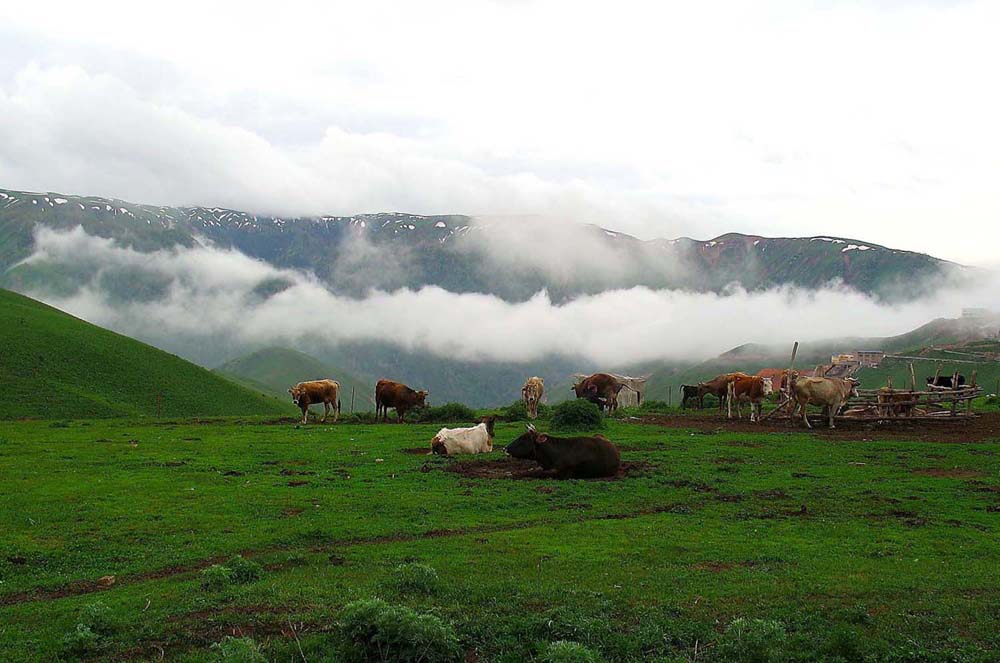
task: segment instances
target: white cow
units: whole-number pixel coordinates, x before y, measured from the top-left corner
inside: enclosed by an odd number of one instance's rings
[[[834,418],[842,406],[852,397],[858,397],[857,390],[859,382],[853,378],[831,378],[801,377],[796,379],[791,383],[793,396],[796,402],[796,407],[801,408],[803,421],[807,427],[811,428],[807,418],[806,410],[809,404],[822,406],[828,409],[829,427],[834,428]]]
[[[447,455],[488,453],[493,451],[494,425],[496,417],[491,416],[483,419],[481,424],[468,428],[441,428],[431,441],[432,453]]]

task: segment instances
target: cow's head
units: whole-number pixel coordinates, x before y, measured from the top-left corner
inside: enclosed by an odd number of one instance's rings
[[[485,424],[487,434],[490,438],[494,438],[494,425],[497,417],[495,415],[491,415],[481,419],[481,423]]]
[[[773,381],[771,377],[766,377],[762,379],[763,393],[765,396],[773,393]]]
[[[858,397],[859,395],[857,390],[861,383],[858,379],[854,378],[846,378],[845,382],[849,385],[848,397]]]
[[[426,399],[429,394],[429,392],[425,390],[421,390],[416,392],[415,406],[420,407],[427,407]]]
[[[287,390],[291,395],[292,399],[294,403],[298,404],[301,398],[304,394],[304,390],[303,390],[298,387],[292,387]]]
[[[507,445],[505,449],[505,453],[515,458],[524,459],[535,459],[535,449],[540,440],[544,435],[538,433],[534,426],[530,424],[527,427],[527,431]]]
[[[582,382],[574,384],[571,388],[575,393],[577,398],[583,397],[585,390]]]

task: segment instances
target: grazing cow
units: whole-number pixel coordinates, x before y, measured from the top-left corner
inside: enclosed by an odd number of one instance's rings
[[[740,402],[745,399],[749,401],[751,409],[750,416],[750,422],[760,421],[763,399],[773,392],[772,381],[771,377],[749,376],[737,376],[729,382],[727,395],[728,407],[728,418],[732,417],[732,406],[735,401],[738,418],[741,418]]]
[[[910,391],[896,391],[885,387],[879,389],[877,396],[878,410],[879,416],[902,416],[906,417],[913,416],[916,396]]]
[[[584,398],[594,403],[601,408],[607,408],[610,413],[618,408],[618,394],[625,385],[612,376],[604,373],[596,373],[585,378],[572,387],[578,399]]]
[[[703,402],[701,398],[699,398],[699,387],[696,385],[681,385],[681,391],[682,395],[681,404],[682,409],[686,409],[686,406],[689,399],[694,399],[700,410],[703,406]]]
[[[434,454],[450,455],[488,453],[493,451],[494,427],[496,416],[490,416],[483,419],[478,425],[467,428],[441,428],[431,441],[431,449]]]
[[[405,414],[408,410],[418,407],[426,407],[426,399],[428,392],[424,390],[416,391],[401,383],[381,378],[377,383],[375,391],[376,411],[376,419],[381,412],[384,422],[387,418],[388,408],[396,409],[398,423],[403,423]]]
[[[728,392],[728,386],[731,381],[737,377],[751,377],[746,374],[741,372],[735,372],[718,375],[710,381],[698,383],[698,398],[700,403],[703,403],[704,396],[709,395],[715,396],[719,401],[719,409],[721,413],[726,401]]]
[[[326,379],[313,381],[300,382],[288,390],[293,400],[300,408],[302,412],[302,425],[307,423],[309,405],[322,403],[324,407],[324,414],[320,421],[324,423],[332,407],[334,412],[333,423],[337,421],[341,408],[339,396],[340,392],[340,384],[333,380]]]
[[[528,431],[514,440],[506,447],[505,452],[515,458],[536,460],[545,470],[555,470],[559,478],[585,478],[608,477],[616,475],[620,466],[620,453],[613,443],[602,436],[563,438],[552,437],[546,434],[537,432],[533,425],[528,424]]]
[[[528,417],[534,420],[538,415],[538,407],[544,393],[544,380],[539,377],[531,377],[526,382],[521,391],[523,400],[526,406]]]
[[[953,376],[939,376],[935,377],[931,376],[926,377],[926,384],[930,387],[938,387],[950,389],[956,389],[965,385],[966,383],[966,379],[964,375],[958,375],[957,384],[953,384]]]
[[[857,397],[857,389],[859,382],[853,378],[832,378],[798,377],[792,381],[792,394],[796,402],[796,406],[801,408],[803,421],[807,428],[811,428],[807,418],[807,406],[810,404],[822,406],[828,409],[830,429],[835,428],[834,417],[846,403],[850,397]]]

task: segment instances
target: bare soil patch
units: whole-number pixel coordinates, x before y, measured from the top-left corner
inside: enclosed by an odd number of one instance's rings
[[[1000,440],[1000,412],[984,412],[970,419],[931,421],[899,421],[876,426],[868,422],[837,421],[835,429],[831,430],[824,426],[807,429],[801,424],[801,420],[773,419],[751,424],[748,420],[727,420],[724,415],[647,415],[636,419],[636,423],[672,428],[687,429],[702,433],[783,433],[806,432],[823,439],[862,441],[885,440],[912,440],[949,443],[979,442]],[[760,443],[735,441],[726,443],[733,446],[760,446]]]
[[[402,454],[417,455],[427,455],[431,454],[431,450],[429,446],[423,446],[425,447],[404,448],[399,450]]]
[[[445,471],[456,473],[466,478],[489,479],[513,479],[518,480],[555,478],[554,471],[543,469],[534,461],[506,457],[502,459],[462,461],[454,463],[446,467]],[[612,481],[638,477],[646,474],[655,468],[653,464],[642,461],[623,461],[617,475],[612,477],[585,479],[589,481]]]
[[[971,479],[985,476],[984,472],[979,471],[966,468],[923,468],[913,470],[914,474],[921,476],[964,479]]]

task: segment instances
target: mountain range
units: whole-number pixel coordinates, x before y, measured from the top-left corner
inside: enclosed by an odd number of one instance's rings
[[[109,198],[0,190],[0,285],[18,290],[41,286],[60,287],[60,278],[75,282],[81,274],[39,273],[38,267],[16,264],[31,255],[37,228],[69,229],[80,226],[89,234],[111,239],[140,251],[207,245],[234,249],[278,267],[311,271],[334,292],[359,296],[374,288],[386,290],[434,285],[453,292],[494,294],[508,301],[523,301],[545,288],[556,302],[611,289],[641,286],[719,292],[735,283],[750,291],[783,285],[817,287],[834,281],[890,301],[911,300],[923,294],[926,277],[967,274],[967,268],[928,255],[835,236],[778,238],[732,233],[706,240],[686,238],[644,240],[592,224],[548,224],[528,219],[475,218],[461,215],[422,216],[400,212],[294,218],[261,215],[216,207],[171,207],[137,204]]]

